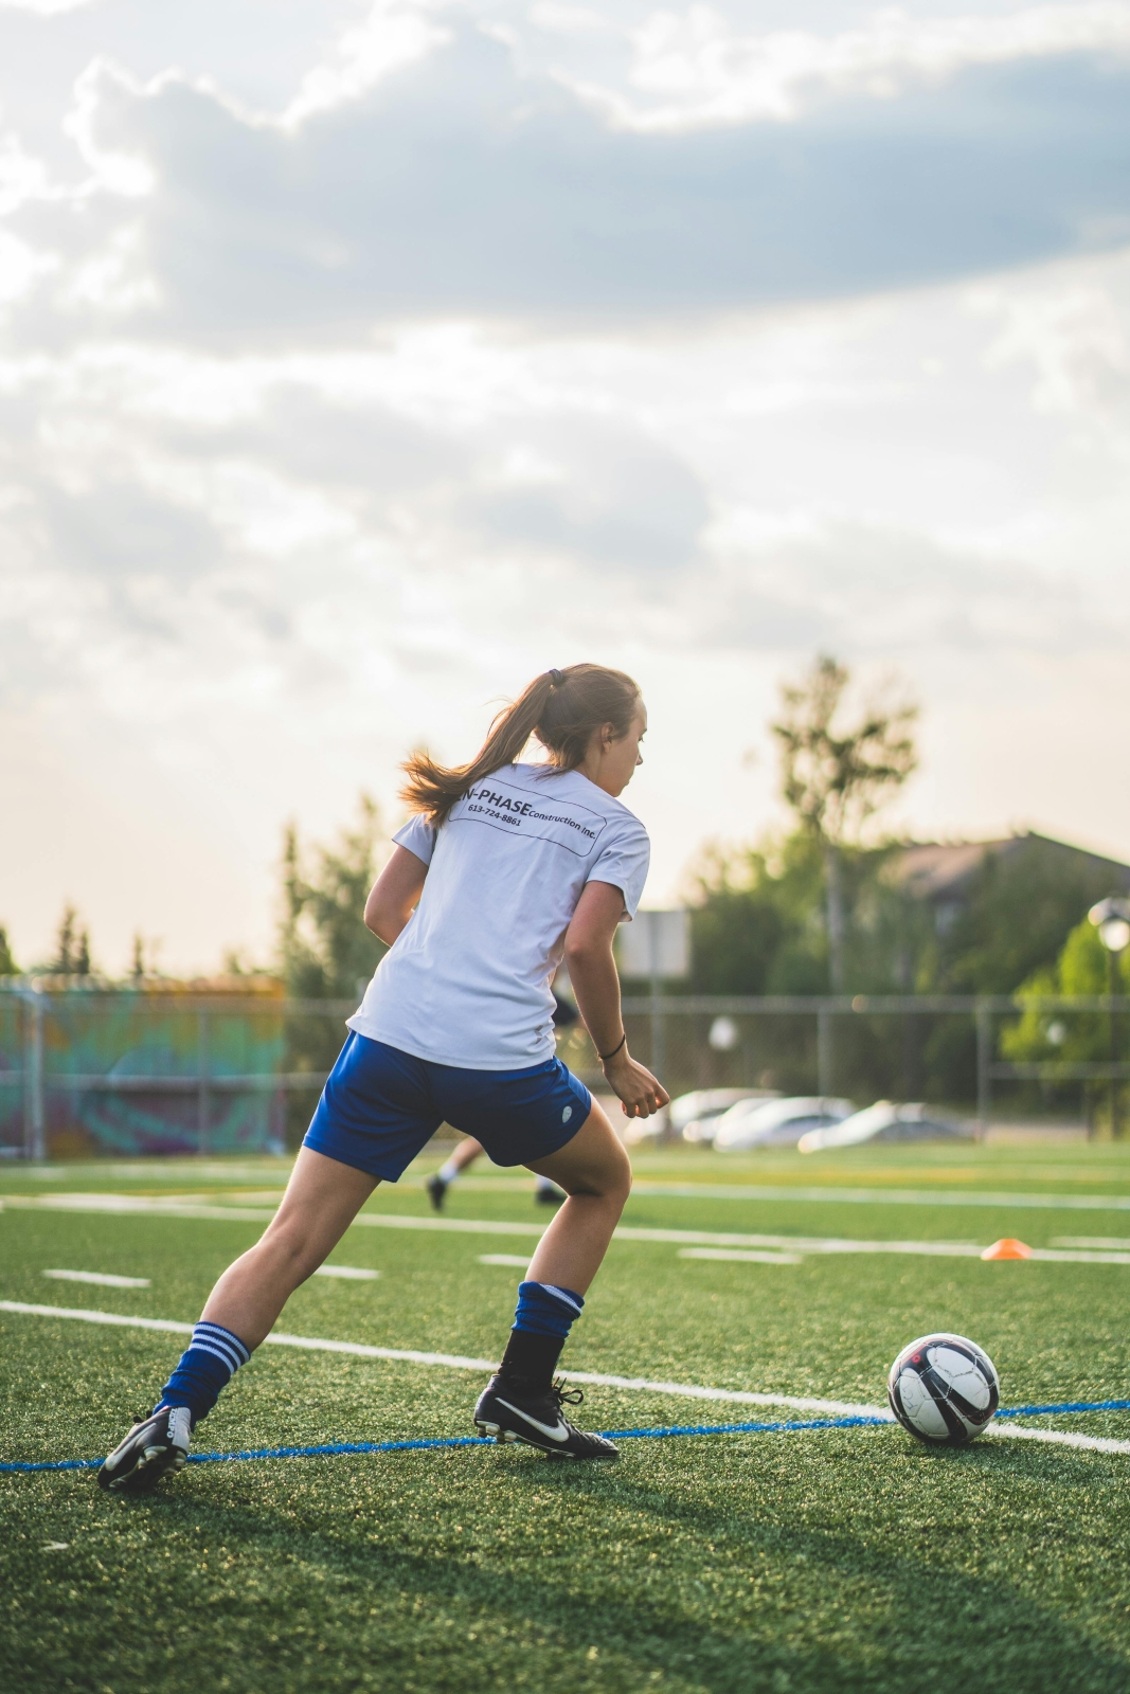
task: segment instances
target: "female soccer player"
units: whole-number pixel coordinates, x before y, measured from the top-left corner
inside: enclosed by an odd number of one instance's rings
[[[408,761],[404,797],[413,811],[366,902],[364,921],[391,948],[374,973],[316,1109],[277,1214],[259,1241],[221,1276],[152,1416],[134,1426],[98,1472],[102,1487],[140,1493],[186,1462],[193,1429],[275,1323],[289,1295],[322,1264],[380,1180],[396,1181],[443,1121],[481,1141],[496,1164],[524,1166],[557,1182],[568,1196],[534,1250],[502,1361],[476,1402],[474,1420],[481,1432],[575,1458],[615,1459],[613,1443],[577,1429],[561,1412],[566,1396],[554,1376],[561,1350],[607,1248],[630,1188],[629,1161],[606,1115],[554,1054],[552,976],[563,958],[606,1077],[628,1117],[648,1117],[668,1101],[666,1091],[628,1052],[612,945],[618,923],[636,913],[650,853],[645,828],[618,798],[638,766],[647,717],[636,683],[620,671],[583,663],[539,676],[497,720],[477,757],[450,770],[419,753]],[[545,764],[517,763],[532,734],[549,753]]]

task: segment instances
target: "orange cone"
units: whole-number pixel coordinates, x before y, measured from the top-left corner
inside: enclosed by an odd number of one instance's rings
[[[1026,1243],[1014,1238],[1002,1238],[981,1252],[980,1258],[985,1261],[996,1260],[1016,1260],[1027,1259],[1032,1256],[1032,1250]]]

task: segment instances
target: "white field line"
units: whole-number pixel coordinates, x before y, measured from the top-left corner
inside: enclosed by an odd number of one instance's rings
[[[622,1225],[617,1230],[613,1241],[781,1250],[801,1254],[857,1254],[864,1253],[979,1258],[983,1247],[977,1243],[886,1241],[705,1231]],[[270,1221],[274,1210],[220,1205],[201,1205],[108,1194],[62,1194],[8,1201],[16,1207],[71,1212],[170,1217],[210,1221]],[[390,1229],[500,1235],[541,1238],[546,1224],[429,1216],[415,1216],[362,1212],[353,1220],[357,1226]],[[1034,1260],[1130,1265],[1130,1253],[1034,1248],[1029,1256]]]
[[[1054,1237],[1055,1245],[1060,1247],[1119,1250],[1130,1251],[1130,1237],[1067,1237]]]
[[[146,1288],[152,1285],[149,1278],[139,1278],[109,1273],[102,1273],[64,1269],[44,1269],[42,1275],[46,1278],[54,1280],[75,1282],[121,1288]]]
[[[1130,1454],[1130,1441],[1088,1436],[1084,1434],[1064,1431],[1035,1429],[1010,1423],[998,1424],[994,1423],[986,1433],[995,1437],[1031,1440],[1089,1450],[1111,1453]]]
[[[569,1370],[570,1381],[718,1403],[781,1408],[840,1416],[860,1416],[894,1422],[893,1416],[886,1407],[812,1397],[728,1390],[699,1385],[656,1381],[644,1378]],[[385,1348],[358,1343],[272,1333],[264,1343],[315,1351],[465,1370],[494,1372],[495,1361],[425,1351]],[[0,1310],[20,1314],[191,1336],[194,1327],[192,1323],[0,1300]],[[994,1424],[988,1434],[1112,1453],[1130,1453],[1130,1443],[1060,1431],[1034,1429],[1010,1424]]]
[[[315,1270],[314,1275],[347,1280],[370,1281],[379,1279],[381,1274],[380,1270],[324,1264]]]
[[[791,1265],[803,1263],[801,1254],[780,1252],[776,1253],[766,1251],[707,1247],[691,1247],[680,1249],[677,1256],[681,1259],[694,1260],[728,1261],[777,1265]]]
[[[663,1382],[643,1378],[569,1370],[570,1381],[659,1393],[683,1398],[748,1405],[778,1407],[844,1416],[891,1416],[881,1407],[818,1398],[728,1390],[698,1385]],[[275,1332],[266,1338],[266,1344],[392,1361],[492,1373],[497,1367],[497,1361],[426,1351],[387,1348],[353,1342],[298,1336]],[[76,1320],[94,1324],[191,1335],[193,1323],[125,1315],[78,1308],[67,1308],[0,1300],[0,1311],[47,1318]]]
[[[477,1256],[477,1263],[493,1266],[523,1268],[527,1266],[529,1262],[528,1257],[521,1257],[517,1255],[505,1254],[486,1254]]]
[[[962,1206],[1053,1209],[1130,1210],[1130,1196],[1086,1194],[979,1192],[949,1188],[921,1190],[877,1188],[838,1188],[779,1184],[717,1183],[681,1183],[637,1178],[633,1183],[632,1194],[650,1198],[698,1198],[724,1201],[749,1199],[785,1202],[891,1204],[911,1206]],[[460,1177],[460,1186],[468,1191],[522,1193],[528,1186],[528,1181]]]

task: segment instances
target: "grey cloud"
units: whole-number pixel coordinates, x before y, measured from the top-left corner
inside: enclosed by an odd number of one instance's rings
[[[1130,65],[1079,56],[978,68],[895,99],[841,99],[792,124],[751,124],[725,131],[652,135],[615,132],[570,94],[545,80],[520,77],[502,45],[464,28],[449,46],[385,83],[364,100],[312,120],[295,133],[249,125],[204,92],[172,80],[147,97],[104,73],[97,124],[100,145],[144,153],[158,174],[159,190],[126,210],[145,219],[145,246],[163,296],[163,308],[136,318],[138,331],[249,343],[292,333],[343,339],[383,316],[466,313],[618,316],[739,308],[774,301],[838,296],[950,278],[1114,242],[1130,225]],[[60,213],[39,208],[41,227]]]
[[[366,404],[335,403],[299,383],[279,382],[267,390],[261,415],[233,426],[162,424],[158,432],[162,445],[177,454],[211,461],[231,457],[254,459],[305,482],[330,489],[341,489],[371,499],[415,493],[466,473],[472,454],[465,444],[437,429],[429,429],[377,402]]]
[[[725,560],[697,597],[698,614],[688,605],[688,631],[696,629],[698,645],[772,649],[832,645],[838,650],[889,656],[943,648],[992,654],[1007,651],[1061,653],[1108,649],[1126,643],[1126,621],[1105,607],[1101,616],[1076,584],[1001,557],[938,543],[924,534],[856,523],[838,523],[808,538],[778,542],[747,558]]]
[[[638,572],[674,573],[693,562],[710,512],[704,488],[683,460],[639,432],[594,419],[557,419],[553,424],[526,427],[517,443],[547,463],[548,473],[543,479],[471,489],[458,501],[454,515],[461,528],[518,551],[555,553],[581,564]]]

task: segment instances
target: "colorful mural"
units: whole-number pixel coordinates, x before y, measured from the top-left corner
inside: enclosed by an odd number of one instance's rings
[[[75,986],[72,981],[39,980],[0,988],[0,1153],[65,1158],[159,1154],[258,1152],[281,1149],[285,1114],[280,1072],[284,1061],[284,1006],[282,985],[266,978],[236,985],[155,983],[126,988]]]

